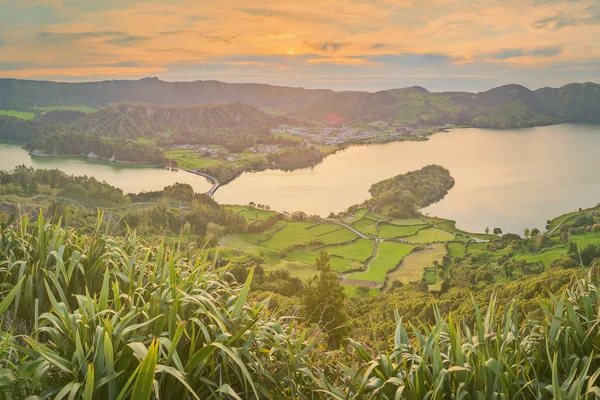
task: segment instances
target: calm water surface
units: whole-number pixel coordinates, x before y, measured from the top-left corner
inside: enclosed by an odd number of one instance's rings
[[[212,183],[202,177],[183,171],[172,171],[148,165],[120,164],[106,161],[72,157],[49,157],[31,156],[23,149],[17,145],[0,143],[0,170],[9,170],[18,165],[24,165],[36,168],[53,169],[59,169],[69,174],[93,176],[100,181],[105,181],[110,184],[121,189],[126,193],[137,193],[144,191],[162,190],[163,188],[176,182],[189,183],[198,192],[206,192],[212,187]]]
[[[215,199],[222,203],[246,204],[252,201],[270,206],[281,211],[299,210],[323,216],[344,210],[349,206],[363,201],[369,197],[368,189],[375,182],[434,163],[447,167],[456,181],[456,185],[442,201],[423,210],[430,215],[456,219],[458,228],[481,232],[486,226],[502,228],[504,232],[522,233],[525,227],[543,229],[548,219],[581,207],[590,207],[600,203],[600,125],[563,124],[554,126],[507,130],[461,129],[435,135],[427,142],[401,142],[378,145],[353,147],[329,157],[316,167],[289,172],[279,171],[265,171],[245,174],[217,191]]]

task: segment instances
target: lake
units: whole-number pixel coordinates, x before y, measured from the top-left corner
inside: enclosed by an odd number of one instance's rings
[[[279,211],[300,211],[326,216],[331,212],[339,212],[368,198],[371,184],[434,163],[448,167],[457,184],[442,201],[423,210],[430,215],[454,219],[460,229],[479,232],[499,227],[505,232],[521,233],[525,227],[544,229],[546,220],[570,211],[596,205],[600,200],[600,125],[563,124],[552,126],[507,130],[458,129],[436,134],[427,142],[399,142],[366,146],[354,146],[329,157],[314,167],[289,172],[273,170],[245,174],[216,191],[215,199],[224,204],[246,204],[251,201],[268,205]],[[128,192],[159,190],[176,182],[190,183],[197,192],[206,192],[212,185],[207,179],[182,171],[174,172],[150,166],[123,164],[83,158],[30,156],[18,145],[0,144],[0,170],[7,170],[22,164],[38,168],[57,168],[69,174],[94,176]]]
[[[103,160],[72,157],[52,157],[30,156],[26,150],[22,149],[19,145],[0,143],[0,170],[10,170],[19,165],[25,165],[29,167],[48,169],[59,169],[69,174],[93,176],[100,181],[105,181],[110,184],[121,189],[126,193],[138,193],[142,191],[148,191],[161,190],[175,182],[189,183],[196,191],[204,193],[212,187],[212,183],[202,177],[183,171],[172,171],[151,165],[128,164],[116,163]]]
[[[500,227],[503,231],[521,234],[526,227],[544,230],[547,220],[580,207],[590,207],[600,203],[600,125],[572,124],[561,125],[518,129],[493,130],[483,129],[458,129],[436,134],[427,142],[399,142],[376,145],[352,147],[329,157],[314,167],[287,172],[271,170],[245,174],[216,191],[215,198],[219,203],[246,204],[251,201],[268,205],[279,211],[300,211],[326,216],[331,212],[339,212],[368,198],[371,184],[434,163],[449,169],[457,184],[442,201],[423,210],[428,215],[455,219],[459,228],[470,231],[482,232],[486,227]]]

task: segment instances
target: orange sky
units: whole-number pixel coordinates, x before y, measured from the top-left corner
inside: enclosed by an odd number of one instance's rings
[[[521,83],[533,88],[545,85],[557,86],[572,81],[597,81],[600,56],[600,2],[596,0],[492,0],[470,1],[447,0],[263,1],[145,0],[124,1],[106,0],[0,0],[0,76],[32,79],[77,80],[132,78],[154,75],[166,80],[215,79],[244,82],[253,81],[300,86],[369,89],[416,84],[436,88],[474,89],[509,82]]]

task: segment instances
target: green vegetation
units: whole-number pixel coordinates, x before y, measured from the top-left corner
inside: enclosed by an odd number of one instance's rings
[[[441,200],[454,185],[454,180],[447,169],[437,165],[429,165],[419,170],[399,175],[372,185],[370,191],[372,198],[365,202],[372,211],[383,211],[392,218],[411,218],[418,215],[418,210]]]
[[[341,226],[341,225],[322,223],[323,224],[318,224],[308,228],[309,232],[313,235],[315,236],[319,236],[335,231],[342,229],[346,229]]]
[[[95,108],[90,107],[86,106],[50,106],[48,107],[33,107],[33,110],[46,112],[49,111],[77,111],[85,113],[92,113],[98,110]]]
[[[206,166],[215,164],[219,164],[221,161],[214,159],[204,157],[200,155],[196,152],[192,150],[184,149],[179,149],[175,150],[170,150],[165,152],[165,156],[171,163],[171,160],[178,166],[182,168],[196,170],[203,170]]]
[[[430,243],[455,240],[456,236],[452,233],[447,232],[434,227],[430,227],[425,229],[420,230],[414,235],[406,237],[405,239],[412,242],[419,243]]]
[[[74,398],[242,398],[354,399],[431,398],[580,398],[597,393],[600,361],[594,356],[599,335],[600,206],[561,218],[557,230],[544,234],[532,228],[525,237],[501,233],[486,242],[463,242],[454,229],[454,222],[437,218],[403,220],[389,217],[390,207],[372,210],[357,206],[336,218],[366,227],[379,224],[373,238],[359,238],[348,228],[300,213],[281,215],[261,205],[221,206],[184,184],[175,184],[155,193],[127,194],[92,178],[68,176],[58,171],[39,171],[22,167],[1,176],[0,195],[0,315],[0,398],[55,397],[72,393]],[[122,208],[101,212],[72,200],[107,201]],[[419,231],[396,241],[382,239],[383,233]]]
[[[427,225],[394,225],[386,223],[378,225],[379,231],[379,236],[383,238],[394,238],[414,235],[421,229],[427,227]]]
[[[377,235],[378,232],[377,227],[376,221],[373,220],[368,218],[362,218],[352,223],[352,226],[359,231],[365,234],[372,235]]]
[[[312,226],[312,223],[306,222],[289,222],[284,228],[276,232],[266,241],[260,244],[266,247],[281,250],[297,244],[307,244],[317,239],[307,231],[308,227]]]
[[[330,245],[347,243],[352,241],[358,238],[356,234],[348,229],[343,228],[320,236],[317,238],[324,243]]]
[[[404,258],[398,267],[392,272],[388,274],[388,282],[391,283],[398,281],[404,284],[420,281],[423,277],[426,268],[430,268],[434,266],[434,262],[442,266],[443,260],[447,253],[446,246],[443,244],[434,244],[426,247],[420,251],[414,252]]]
[[[30,112],[23,111],[7,110],[0,110],[0,116],[4,116],[13,117],[25,120],[32,120],[35,116],[35,114]]]
[[[351,281],[367,281],[376,282],[381,284],[385,281],[387,273],[396,267],[404,257],[411,253],[415,246],[399,243],[386,241],[379,244],[377,255],[370,263],[368,271],[356,273],[350,275],[346,278]]]
[[[448,252],[448,256],[452,259],[459,257],[464,257],[466,252],[466,244],[457,242],[447,243]]]
[[[329,253],[329,254],[356,260],[363,262],[367,260],[373,254],[374,241],[360,238],[351,243],[335,246],[329,246],[324,249]]]

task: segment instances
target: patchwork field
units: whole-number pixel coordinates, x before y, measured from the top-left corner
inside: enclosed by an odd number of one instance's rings
[[[252,208],[244,206],[227,206],[225,207],[237,213],[238,213],[242,216],[249,222],[254,222],[266,220],[272,216],[279,214],[273,211],[262,210],[257,208]]]
[[[209,165],[222,163],[220,162],[222,161],[211,158],[207,158],[203,156],[195,151],[190,149],[178,149],[174,150],[170,150],[165,152],[165,156],[170,159],[176,161],[178,166],[185,169],[196,169],[201,170]]]
[[[396,225],[385,223],[379,223],[379,236],[382,238],[396,238],[409,236],[414,235],[420,230],[427,227],[427,225]]]
[[[433,290],[441,284],[432,262],[442,263],[447,251],[451,257],[464,257],[467,251],[466,244],[458,241],[468,239],[429,225],[434,223],[453,228],[453,221],[429,218],[429,223],[419,219],[384,219],[379,214],[361,208],[344,220],[370,238],[363,238],[334,220],[317,223],[312,222],[280,221],[264,232],[234,234],[222,239],[220,245],[225,248],[230,247],[236,250],[226,249],[232,257],[246,253],[260,256],[268,265],[264,267],[268,270],[288,269],[293,276],[305,279],[315,274],[315,263],[322,250],[330,254],[330,265],[333,271],[340,273],[349,273],[342,278],[348,285],[347,291],[363,297],[387,280],[406,283],[426,278]],[[250,222],[263,221],[276,213],[243,206],[227,206]],[[470,242],[468,250],[473,255],[488,253],[487,244]],[[559,254],[548,254],[538,256],[542,263]],[[385,238],[398,238],[413,243],[407,244]],[[379,246],[372,260],[376,241]],[[417,247],[425,245],[423,250],[413,251]],[[370,286],[369,291],[363,286]]]
[[[417,243],[428,243],[444,241],[448,241],[455,240],[456,236],[455,234],[447,232],[437,228],[430,227],[420,230],[414,235],[403,238],[409,241]]]
[[[463,243],[453,242],[447,244],[448,248],[448,253],[449,257],[453,258],[460,257],[464,257],[466,252],[466,245]]]
[[[405,284],[412,282],[422,280],[425,268],[431,268],[434,264],[434,260],[441,264],[447,252],[445,244],[438,243],[436,244],[429,245],[420,251],[414,252],[405,257],[398,268],[388,274],[388,282],[399,281]]]
[[[306,229],[314,224],[306,222],[289,222],[284,228],[276,232],[267,240],[260,244],[266,247],[281,250],[293,245],[302,244],[307,244],[317,239],[316,237],[310,234]]]
[[[347,258],[364,262],[373,254],[374,240],[362,239],[362,238],[350,243],[337,246],[329,246],[324,248],[329,254]]]
[[[341,244],[349,242],[354,240],[358,238],[358,237],[355,233],[348,229],[344,228],[327,233],[318,237],[319,240],[326,244],[332,245],[333,244]]]
[[[365,234],[370,235],[377,235],[377,225],[376,221],[373,220],[368,218],[363,218],[359,220],[352,223],[352,226],[359,231]]]
[[[554,249],[549,249],[538,254],[516,254],[513,258],[518,261],[523,259],[529,263],[541,262],[544,266],[548,267],[554,261],[560,259],[566,255],[567,253],[565,248],[556,248]]]
[[[347,280],[368,281],[376,282],[381,284],[385,281],[386,275],[388,272],[396,267],[404,257],[411,253],[415,246],[400,243],[384,241],[380,243],[377,256],[371,262],[367,271],[356,273],[347,276]]]
[[[319,236],[324,235],[328,233],[342,229],[346,229],[340,225],[323,223],[324,224],[318,224],[308,228],[308,231],[313,235],[318,237]]]

